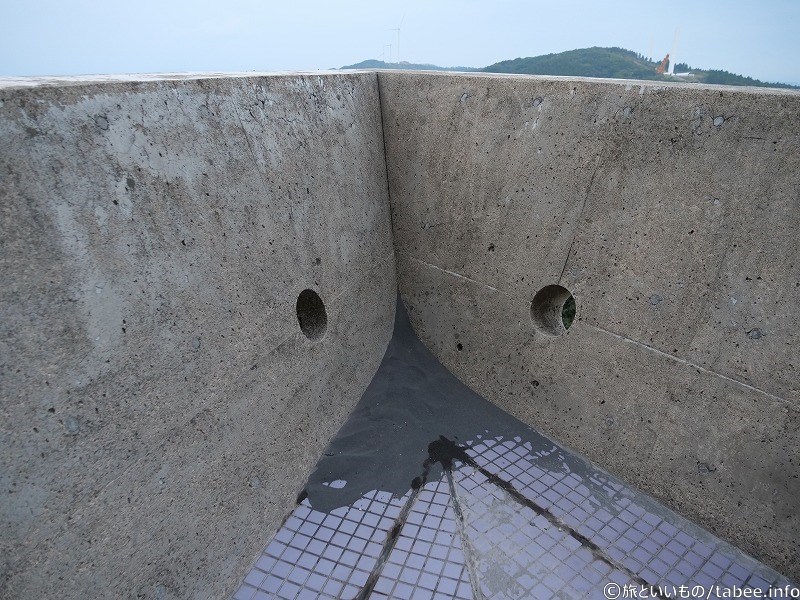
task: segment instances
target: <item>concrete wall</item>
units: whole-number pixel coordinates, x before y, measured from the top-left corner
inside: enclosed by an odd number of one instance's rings
[[[396,272],[416,330],[441,361],[474,390],[787,574],[800,579],[800,394],[797,359],[800,276],[797,235],[800,225],[800,95],[787,92],[562,79],[387,72],[317,75],[129,78],[123,81],[17,82],[0,85],[0,466],[0,597],[221,597],[231,589],[292,504],[315,460],[364,390],[381,358],[393,323]],[[536,290],[557,282],[571,290],[578,303],[578,320],[565,335],[551,338],[535,329],[528,312]],[[322,341],[312,342],[299,331],[294,302],[305,287],[319,291],[328,309],[328,330]]]
[[[800,97],[797,93],[568,79],[380,72],[380,83],[399,285],[417,332],[446,366],[471,387],[516,416],[587,455],[592,460],[785,573],[800,579],[800,364],[798,360],[800,309]],[[530,319],[530,302],[540,287],[561,283],[577,299],[577,321],[564,336],[550,337],[537,332]]]
[[[7,598],[59,597],[219,598],[229,593],[292,505],[316,459],[362,393],[382,358],[393,324],[396,287],[376,74],[315,75],[257,76],[218,79],[166,78],[138,81],[0,87],[0,382],[0,465],[0,596]],[[303,288],[317,289],[327,306],[328,328],[325,338],[313,344],[299,331],[294,304]]]

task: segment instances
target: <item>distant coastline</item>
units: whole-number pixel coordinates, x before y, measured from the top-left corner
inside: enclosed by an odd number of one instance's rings
[[[636,79],[729,85],[800,89],[800,85],[776,82],[768,82],[718,69],[704,69],[692,67],[685,63],[676,63],[673,76],[656,72],[660,62],[632,51],[621,48],[592,47],[545,55],[507,60],[481,68],[457,66],[444,67],[431,64],[400,62],[392,63],[371,59],[340,68],[344,69],[390,69],[477,72],[566,76],[579,76],[609,78]]]

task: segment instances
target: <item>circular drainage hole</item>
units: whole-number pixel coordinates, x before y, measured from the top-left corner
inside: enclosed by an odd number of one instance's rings
[[[314,291],[310,289],[305,289],[299,294],[296,305],[297,318],[300,327],[305,336],[312,340],[319,340],[324,336],[327,326],[327,316],[325,306],[320,296]]]
[[[531,304],[530,310],[532,322],[542,333],[552,336],[564,334],[574,321],[576,313],[576,303],[571,293],[565,288],[559,285],[547,285],[537,292]]]

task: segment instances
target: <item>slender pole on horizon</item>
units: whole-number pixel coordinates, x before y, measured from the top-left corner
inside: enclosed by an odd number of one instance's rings
[[[680,28],[678,27],[675,31],[672,48],[670,54],[670,59],[668,71],[668,75],[674,75],[674,67],[676,62],[675,59],[675,55],[677,48],[679,38]]]
[[[391,28],[390,31],[395,31],[397,36],[396,56],[398,64],[400,61],[400,29],[399,27],[397,28]]]
[[[400,34],[402,26],[405,17],[404,13],[399,24],[397,28],[390,28],[390,31],[395,31],[397,36],[396,55],[396,62],[400,64]]]

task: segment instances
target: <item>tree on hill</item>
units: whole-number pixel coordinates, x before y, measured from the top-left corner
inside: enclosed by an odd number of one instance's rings
[[[595,47],[591,48],[575,50],[554,54],[504,61],[485,67],[482,71],[501,73],[516,73],[548,75],[584,76],[610,78],[653,78],[656,65],[635,52],[619,48],[608,48]]]
[[[687,63],[677,63],[674,70],[678,73],[692,72],[692,77],[678,79],[656,73],[657,63],[641,54],[618,47],[594,47],[532,57],[518,58],[499,62],[481,69],[462,67],[452,67],[448,68],[425,64],[395,63],[387,63],[375,60],[371,60],[342,68],[370,68],[457,71],[480,71],[497,73],[584,77],[655,80],[662,81],[686,81],[695,83],[786,88],[799,88],[788,84],[762,82],[753,78],[739,75],[722,70],[706,70],[691,68]]]

